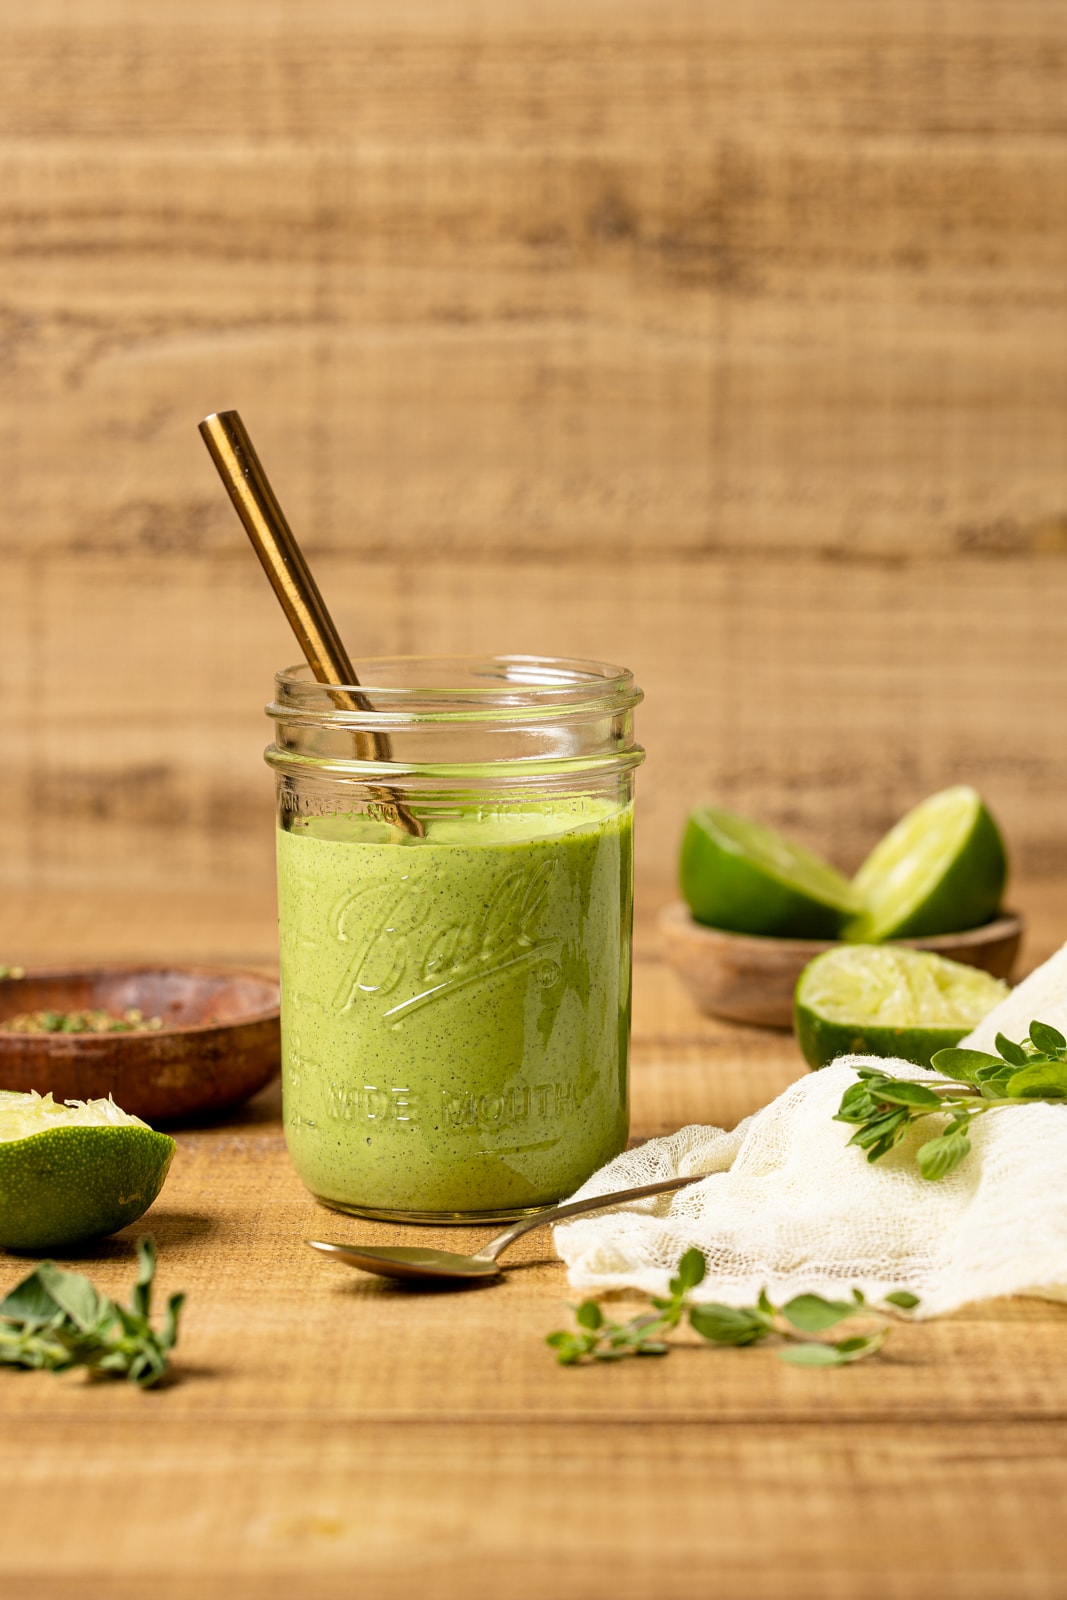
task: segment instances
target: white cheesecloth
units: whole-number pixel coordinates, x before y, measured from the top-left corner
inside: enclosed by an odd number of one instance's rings
[[[580,1198],[696,1171],[710,1176],[688,1189],[555,1226],[555,1242],[573,1287],[585,1293],[628,1289],[662,1294],[682,1253],[694,1245],[705,1254],[709,1273],[693,1298],[749,1305],[764,1287],[775,1301],[803,1292],[839,1294],[855,1285],[871,1299],[904,1288],[921,1297],[916,1316],[932,1316],[990,1296],[1024,1294],[1067,1300],[1067,1104],[1022,1104],[981,1116],[970,1131],[972,1150],[955,1172],[936,1182],[920,1177],[914,1151],[945,1123],[933,1117],[910,1129],[901,1145],[874,1165],[848,1141],[854,1129],[832,1119],[859,1065],[921,1080],[929,1075],[910,1063],[850,1055],[804,1077],[732,1131],[694,1125],[626,1152],[596,1173],[575,1195]],[[989,1050],[998,1027],[1017,1040],[1035,1017],[1063,1026],[1067,988],[1067,946],[1004,1000],[965,1043]]]

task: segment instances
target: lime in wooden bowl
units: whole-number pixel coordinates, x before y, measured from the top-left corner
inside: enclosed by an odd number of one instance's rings
[[[977,927],[994,917],[1001,903],[1007,877],[1007,854],[998,826],[976,789],[960,785],[933,794],[905,815],[877,844],[853,878],[851,887],[862,909],[844,926],[844,938],[857,943],[876,943],[886,939],[927,937]]]
[[[797,1040],[809,1067],[820,1068],[845,1054],[898,1058],[928,1067],[937,1051],[955,1046],[1009,994],[1008,985],[987,973],[931,952],[886,945],[842,945],[817,956],[802,972],[794,994],[794,1023]]]
[[[697,922],[738,933],[812,939],[836,937],[847,922],[860,913],[863,904],[844,877],[812,853],[796,845],[771,828],[717,806],[696,806],[689,816],[683,836],[680,860],[681,891]]]
[[[683,902],[672,903],[660,913],[659,928],[666,957],[696,1006],[704,1014],[747,1024],[788,1030],[792,1027],[794,989],[802,971],[815,957],[829,950],[849,948],[840,941],[798,940],[738,934],[699,924]],[[899,945],[927,950],[1007,980],[1013,971],[1024,927],[1020,916],[1008,910],[992,922],[974,930],[916,940],[899,941]]]

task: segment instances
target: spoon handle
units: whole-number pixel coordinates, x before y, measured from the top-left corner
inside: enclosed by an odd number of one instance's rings
[[[605,1195],[562,1203],[519,1220],[490,1240],[476,1254],[475,1259],[495,1260],[512,1243],[527,1232],[566,1218],[608,1208],[641,1198],[672,1192],[699,1181],[709,1175],[698,1173],[665,1180]]]
[[[358,692],[358,680],[339,633],[237,411],[209,414],[198,427],[234,506],[316,679],[325,685],[338,687],[331,697],[340,710],[369,710],[367,699]],[[389,742],[382,734],[360,730],[353,732],[357,758],[378,762],[390,760]],[[391,791],[383,790],[381,795],[403,829],[417,836],[423,833],[422,827]]]

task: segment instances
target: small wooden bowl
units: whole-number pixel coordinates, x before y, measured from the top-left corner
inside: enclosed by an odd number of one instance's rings
[[[741,935],[696,923],[684,902],[674,902],[662,911],[659,924],[668,957],[701,1012],[745,1023],[788,1030],[792,1025],[793,992],[801,971],[813,957],[834,947],[834,942],[797,940]],[[1009,979],[1018,952],[1023,929],[1022,917],[1007,911],[991,923],[963,932],[920,939],[892,941],[916,949],[931,951],[949,959],[980,968],[999,978]]]
[[[154,1124],[219,1111],[251,1096],[277,1074],[280,1064],[279,992],[277,982],[255,974],[205,968],[166,968],[112,965],[98,968],[29,968],[22,977],[0,979],[0,1021],[24,1012],[102,1009],[116,1015],[135,1007],[147,1018],[159,1016],[164,1026],[155,1031],[99,1034],[15,1033],[0,1031],[0,1090],[51,1092],[57,1100],[113,1097],[121,1108]]]

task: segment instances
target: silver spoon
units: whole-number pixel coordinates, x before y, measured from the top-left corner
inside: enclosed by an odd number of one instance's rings
[[[316,1240],[306,1240],[310,1247],[341,1259],[346,1264],[370,1273],[389,1278],[433,1280],[490,1278],[501,1276],[502,1270],[497,1259],[513,1242],[526,1233],[565,1218],[604,1209],[637,1199],[675,1191],[702,1179],[708,1174],[698,1173],[661,1181],[601,1196],[559,1204],[518,1220],[490,1240],[474,1256],[422,1247],[381,1247],[332,1243]]]

